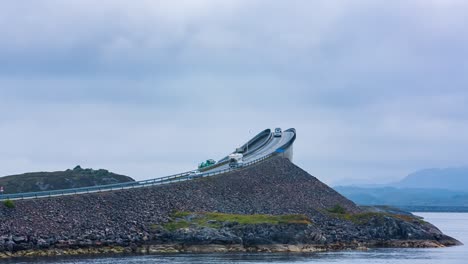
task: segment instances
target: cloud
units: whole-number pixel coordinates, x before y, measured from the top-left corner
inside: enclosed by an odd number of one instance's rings
[[[16,2],[0,4],[0,126],[1,130],[0,175],[35,170],[58,170],[77,165],[103,167],[141,179],[192,168],[200,159],[221,157],[257,131],[273,126],[296,127],[299,133],[295,149],[296,162],[310,172],[329,183],[352,179],[375,181],[390,181],[414,170],[426,167],[466,165],[467,133],[466,121],[467,77],[468,34],[464,21],[468,6],[465,1],[290,1],[286,2],[256,1],[97,1],[43,1],[25,4]]]

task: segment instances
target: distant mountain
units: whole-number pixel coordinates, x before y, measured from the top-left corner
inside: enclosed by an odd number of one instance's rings
[[[388,187],[370,188],[366,188],[351,186],[338,186],[333,188],[349,199],[358,204],[363,205],[380,205],[403,206],[468,206],[468,192],[439,189],[424,189],[402,188]]]
[[[353,201],[358,204],[365,205],[389,205],[403,207],[421,206],[422,207],[468,207],[468,167],[462,168],[428,169],[418,171],[410,174],[399,182],[386,185],[374,186],[336,186],[334,189]]]
[[[429,169],[427,169],[418,171],[410,174],[402,180],[392,185],[396,187],[405,188],[418,188],[431,189],[429,188],[443,189],[459,191],[468,191],[468,167],[462,167],[460,168]]]
[[[135,180],[130,177],[113,173],[103,169],[96,170],[90,169],[83,169],[79,166],[77,166],[72,170],[49,172],[34,172],[17,175],[5,176],[0,178],[0,186],[3,186],[5,194],[28,192],[32,192],[63,189],[94,186],[118,183],[131,182]]]

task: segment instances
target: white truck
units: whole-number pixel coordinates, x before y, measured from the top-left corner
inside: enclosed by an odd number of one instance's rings
[[[196,178],[201,177],[202,172],[201,174],[201,172],[197,170],[192,170],[194,171],[190,171],[188,177],[188,179],[192,179]]]
[[[228,156],[229,158],[229,165],[231,168],[235,168],[242,167],[243,165],[243,154],[237,153],[233,153]]]

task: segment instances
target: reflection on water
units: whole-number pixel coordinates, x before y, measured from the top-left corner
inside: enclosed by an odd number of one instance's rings
[[[455,247],[438,249],[372,249],[368,251],[350,251],[302,254],[286,254],[282,253],[274,254],[267,254],[263,253],[255,254],[188,254],[162,255],[140,256],[98,257],[81,257],[49,258],[7,261],[5,263],[29,263],[52,264],[56,263],[71,264],[122,264],[126,263],[151,264],[173,263],[177,264],[200,263],[218,263],[222,264],[237,263],[265,263],[269,262],[278,263],[344,263],[349,264],[370,262],[373,264],[394,263],[407,264],[405,263],[426,264],[436,263],[439,264],[463,264],[468,263],[468,245]],[[468,213],[416,213],[440,228],[443,232],[456,238],[466,244],[468,244]]]

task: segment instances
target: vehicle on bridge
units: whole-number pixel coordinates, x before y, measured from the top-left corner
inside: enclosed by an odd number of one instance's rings
[[[274,135],[274,137],[281,137],[282,136],[282,132],[281,128],[275,128]]]
[[[194,171],[190,171],[189,174],[188,178],[191,179],[201,177],[202,173],[201,172],[197,170],[192,170]]]
[[[233,153],[228,156],[229,158],[229,166],[232,168],[242,167],[243,165],[243,155],[239,153]]]
[[[209,159],[199,164],[198,168],[200,169],[205,168],[212,166],[216,164],[216,161],[212,159]]]

